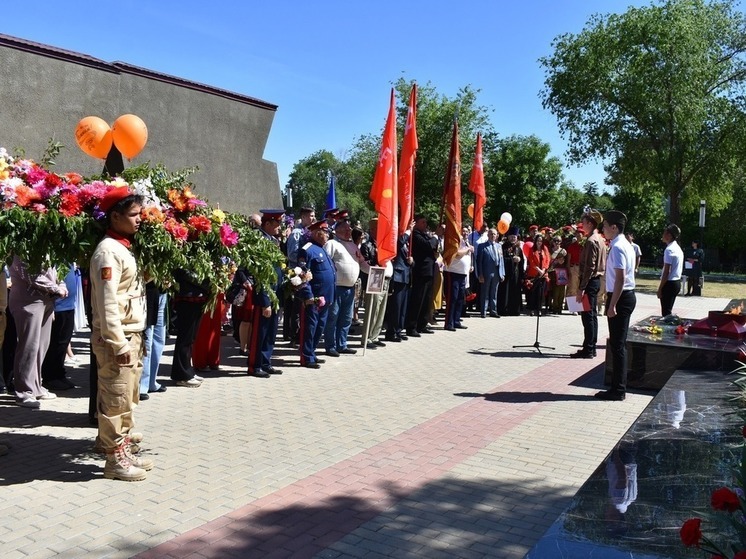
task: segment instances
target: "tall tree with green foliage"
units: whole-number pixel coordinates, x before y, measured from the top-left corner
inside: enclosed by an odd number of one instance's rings
[[[709,209],[714,216],[730,202],[735,163],[743,154],[746,99],[742,94],[746,81],[746,27],[744,14],[736,9],[732,0],[708,2],[701,0],[664,0],[647,7],[633,8],[622,14],[594,15],[579,34],[563,34],[553,41],[554,53],[540,60],[546,71],[545,87],[541,94],[544,106],[557,116],[562,133],[569,138],[569,162],[580,163],[595,159],[611,161],[607,168],[611,180],[624,189],[630,187],[643,194],[657,193],[670,197],[670,220],[679,221],[681,208],[698,206],[700,198],[707,199]]]

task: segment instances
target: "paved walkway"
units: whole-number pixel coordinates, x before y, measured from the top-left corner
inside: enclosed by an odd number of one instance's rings
[[[632,393],[625,402],[600,402],[591,395],[602,387],[603,349],[595,360],[567,360],[583,336],[579,317],[566,315],[541,318],[540,343],[557,347],[542,354],[512,345],[534,343],[536,322],[531,317],[468,318],[469,330],[442,332],[354,356],[329,359],[319,372],[297,367],[297,355],[281,343],[277,352],[286,374],[267,379],[247,378],[231,337],[225,337],[222,370],[205,373],[206,381],[200,389],[172,387],[142,403],[136,413],[138,428],[145,432],[144,452],[157,463],[145,482],[127,483],[102,479],[102,461],[89,451],[96,431],[87,422],[87,339],[76,338],[76,351],[85,361],[69,375],[83,387],[63,393],[37,411],[16,407],[9,396],[0,396],[0,442],[13,447],[0,461],[0,551],[3,559],[26,558],[302,557],[429,558],[522,557],[568,504],[569,500],[652,398],[652,393]],[[702,317],[708,310],[724,308],[727,299],[679,298],[675,309],[683,316]],[[640,294],[635,319],[659,312],[656,298]],[[600,320],[601,340],[607,335],[605,320]],[[172,357],[168,346],[164,370]]]

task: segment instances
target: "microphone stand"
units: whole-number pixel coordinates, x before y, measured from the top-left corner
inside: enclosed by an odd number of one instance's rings
[[[539,354],[543,356],[542,349],[555,350],[555,347],[545,346],[541,345],[539,341],[539,323],[542,312],[542,308],[544,304],[544,296],[546,285],[546,273],[534,280],[536,281],[541,280],[537,290],[539,290],[537,300],[535,342],[530,345],[514,345],[513,349],[522,348],[535,348]]]

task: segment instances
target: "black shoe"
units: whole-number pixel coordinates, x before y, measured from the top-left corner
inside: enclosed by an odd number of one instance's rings
[[[579,350],[575,353],[568,356],[572,359],[589,359],[594,358],[595,354],[588,352],[584,350]]]
[[[447,326],[443,328],[445,329],[443,330],[450,331],[456,331],[456,328],[452,326]]]
[[[376,340],[373,342],[372,343],[379,347],[385,347],[386,345],[386,343],[382,341],[378,340]]]
[[[495,313],[490,313],[489,316],[495,318],[501,318],[501,316],[499,314]]]
[[[149,395],[146,393],[143,393],[139,394],[139,400],[142,401],[147,400],[149,399]]]
[[[612,390],[607,391],[601,391],[595,394],[595,398],[602,400],[609,401],[623,401],[626,397],[626,393]]]
[[[277,369],[270,365],[262,367],[263,371],[271,375],[280,375],[284,373],[281,370]]]
[[[402,342],[402,338],[398,336],[396,337],[388,337],[389,336],[385,337],[385,339],[387,342],[398,343]]]
[[[270,374],[266,372],[261,369],[256,369],[256,370],[248,372],[248,376],[251,376],[259,378],[269,378]]]
[[[320,362],[308,362],[303,365],[303,366],[307,368],[314,369],[320,369],[321,367],[319,363]]]
[[[345,348],[339,349],[338,352],[340,354],[348,354],[352,355],[357,353],[357,350],[352,348],[346,347]]]
[[[454,326],[456,327],[454,328],[459,329],[468,329],[468,327],[464,325],[460,324],[458,324]]]
[[[153,391],[149,391],[149,392],[162,393],[167,391],[167,387],[165,385],[161,385],[158,389]]]
[[[325,363],[325,359],[321,358],[317,358],[316,361],[317,363],[321,364]]]
[[[400,340],[402,341],[406,341],[410,338],[405,334],[401,334],[399,337]]]
[[[434,330],[430,328],[426,328],[422,330],[417,331],[420,333],[423,334],[433,334],[434,332]]]
[[[378,347],[374,342],[367,342],[366,347],[365,345],[366,349],[376,350]]]
[[[418,331],[414,330],[410,330],[412,331],[407,331],[407,334],[405,334],[409,337],[413,337],[418,338],[416,337],[421,337],[421,335]],[[403,335],[402,338],[404,339]]]
[[[66,378],[61,378],[59,379],[55,379],[42,383],[44,387],[51,391],[62,391],[71,389],[76,388],[75,384],[70,381]]]
[[[329,350],[326,350],[326,355],[332,357],[339,357],[340,355],[341,354],[337,351],[333,349]]]

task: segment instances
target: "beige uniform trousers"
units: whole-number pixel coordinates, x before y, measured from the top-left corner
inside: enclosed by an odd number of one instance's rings
[[[124,442],[125,438],[134,428],[133,412],[135,405],[139,403],[139,385],[142,372],[143,338],[141,333],[132,334],[129,340],[130,365],[118,365],[112,346],[104,342],[99,331],[93,330],[92,335],[92,345],[98,366],[98,386],[97,401],[99,437],[102,447],[108,452],[113,451]]]

